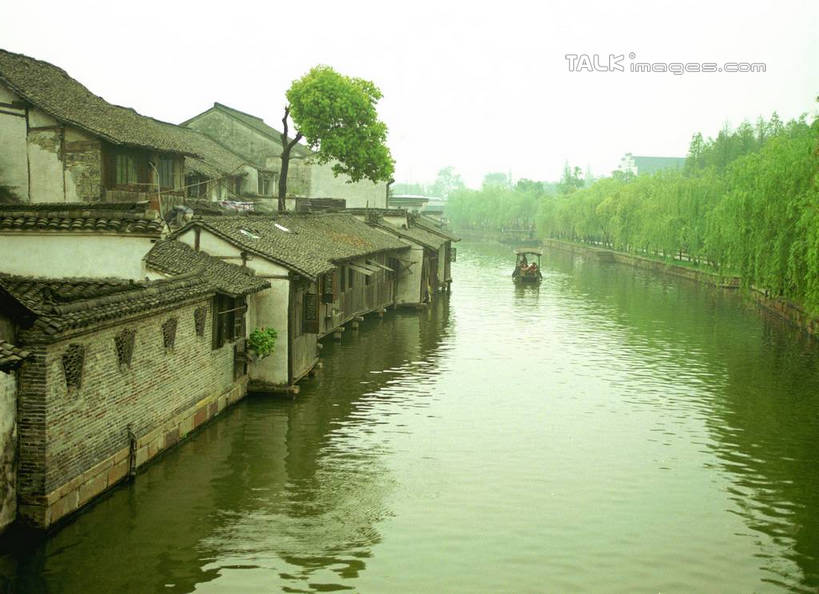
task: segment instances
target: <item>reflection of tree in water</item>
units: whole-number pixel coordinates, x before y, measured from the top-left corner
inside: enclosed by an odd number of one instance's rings
[[[413,390],[413,385],[435,372],[436,353],[449,322],[448,302],[443,298],[421,313],[388,315],[384,320],[368,319],[358,332],[347,331],[339,345],[328,339],[322,356],[324,367],[315,379],[307,382],[294,402],[251,400],[250,407],[266,414],[250,415],[269,424],[271,413],[276,423],[274,438],[246,440],[232,449],[241,460],[236,460],[234,476],[224,478],[231,484],[227,492],[244,491],[243,503],[230,502],[231,518],[206,543],[222,559],[246,557],[250,548],[254,555],[270,559],[282,584],[290,583],[295,589],[339,589],[338,579],[354,579],[364,569],[372,547],[381,540],[376,525],[391,514],[386,500],[395,482],[383,459],[388,453],[383,432],[402,408],[423,405],[424,393]],[[402,387],[396,391],[382,390],[391,384]]]
[[[714,290],[678,280],[664,279],[617,265],[584,264],[563,254],[552,254],[550,266],[570,273],[563,280],[565,290],[592,301],[598,313],[615,320],[637,342],[676,354],[675,364],[708,378],[716,396],[698,404],[713,440],[707,444],[721,461],[721,468],[733,477],[729,495],[749,527],[770,538],[777,550],[768,551],[762,539],[758,539],[760,565],[771,574],[768,581],[790,589],[812,591],[819,589],[819,390],[819,344],[779,320],[764,315],[759,322],[737,296],[724,297]],[[801,569],[803,576],[788,575],[779,561],[783,556]]]

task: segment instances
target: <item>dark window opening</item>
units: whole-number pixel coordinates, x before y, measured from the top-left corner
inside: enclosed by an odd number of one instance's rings
[[[81,386],[83,373],[85,350],[85,346],[78,344],[70,344],[62,357],[62,364],[67,388],[79,389]]]
[[[205,325],[207,313],[207,306],[197,307],[194,313],[194,318],[196,335],[200,337],[204,337],[205,333]]]
[[[138,183],[137,165],[135,156],[125,153],[118,153],[115,157],[115,168],[114,183],[117,185],[129,185]]]
[[[159,172],[159,182],[160,188],[166,188],[170,189],[174,188],[174,162],[172,158],[161,157],[159,161],[158,174]]]
[[[178,318],[174,317],[169,319],[162,324],[162,328],[163,344],[166,350],[174,348],[177,327],[178,323]]]
[[[124,329],[116,335],[114,340],[118,361],[120,367],[131,365],[134,350],[136,329]]]
[[[318,333],[319,328],[318,327],[318,294],[314,293],[303,293],[302,323],[303,321],[302,327],[303,333]]]
[[[213,323],[213,349],[217,349],[228,343],[244,337],[245,333],[244,320],[244,313],[246,309],[245,301],[243,297],[233,298],[222,295],[215,295],[214,300]]]

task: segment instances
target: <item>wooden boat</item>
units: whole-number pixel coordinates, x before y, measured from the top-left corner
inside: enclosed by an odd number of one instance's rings
[[[540,283],[543,277],[540,270],[542,251],[531,248],[519,248],[515,250],[516,260],[515,268],[512,277],[516,283]]]

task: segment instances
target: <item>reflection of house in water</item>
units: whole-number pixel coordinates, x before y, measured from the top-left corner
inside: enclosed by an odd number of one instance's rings
[[[382,406],[424,406],[424,395],[400,396],[383,390],[401,379],[411,388],[419,377],[436,373],[438,352],[450,324],[447,299],[440,299],[421,315],[399,314],[365,321],[361,330],[339,343],[328,342],[325,370],[294,401],[251,397],[226,412],[220,422],[212,424],[147,469],[130,488],[117,490],[96,505],[93,514],[83,514],[56,534],[40,553],[25,555],[17,575],[38,575],[40,590],[88,591],[102,584],[128,583],[135,591],[156,592],[172,582],[178,590],[192,591],[198,583],[217,582],[239,566],[251,587],[308,589],[307,583],[326,582],[339,584],[365,570],[373,547],[380,539],[378,523],[390,514],[389,499],[394,479],[383,463],[384,452],[368,437],[374,425],[385,422]],[[94,540],[84,537],[93,528]],[[152,543],[134,548],[133,543]]]

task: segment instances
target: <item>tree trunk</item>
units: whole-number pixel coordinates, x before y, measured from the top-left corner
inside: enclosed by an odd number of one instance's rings
[[[285,107],[284,115],[282,119],[283,129],[281,136],[282,149],[281,156],[281,167],[278,188],[278,212],[282,213],[286,211],[287,176],[288,175],[290,155],[293,148],[303,136],[300,132],[296,134],[292,141],[288,141],[287,132],[288,134],[288,126],[287,121],[291,107],[289,105]]]
[[[284,143],[281,155],[281,164],[279,181],[278,186],[278,212],[285,212],[286,206],[285,202],[287,186],[287,178],[289,166],[290,149],[286,146],[288,145]],[[286,138],[284,132],[282,135],[283,139]]]

